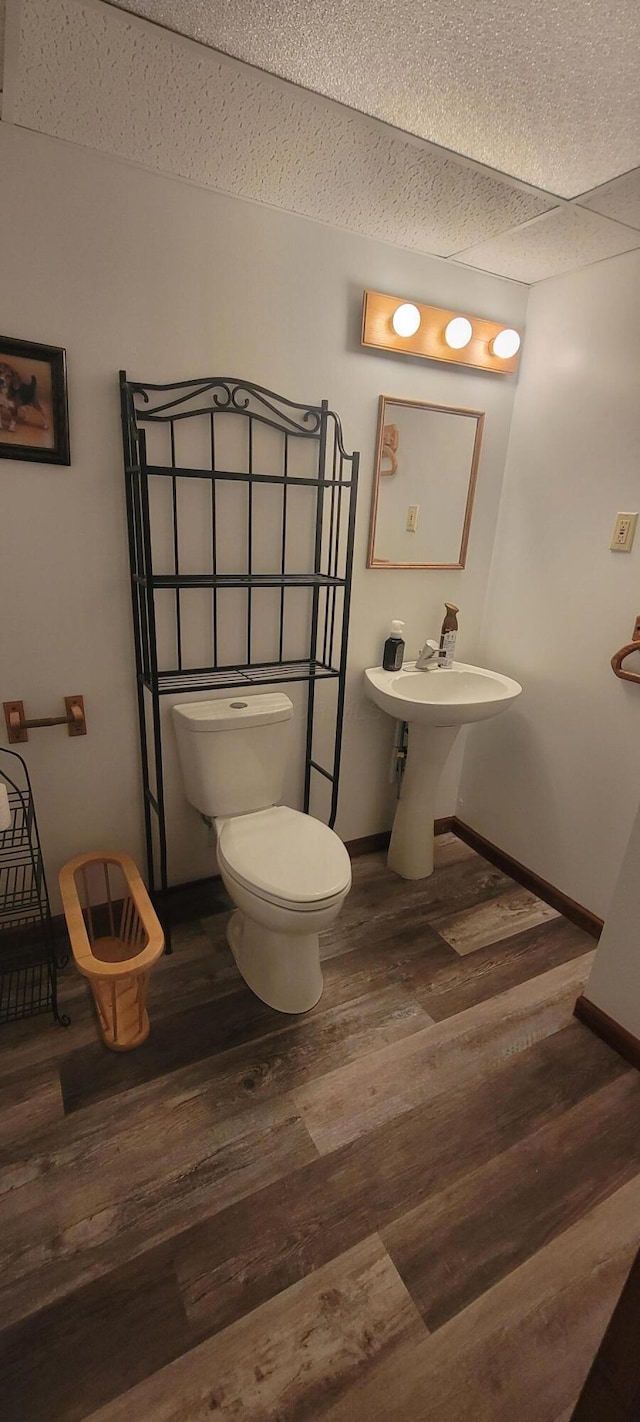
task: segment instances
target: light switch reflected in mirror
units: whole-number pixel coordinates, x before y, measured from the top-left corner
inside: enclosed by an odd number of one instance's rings
[[[369,549],[367,566],[373,568],[463,568],[465,564],[484,421],[482,412],[381,396],[379,404],[378,432]]]

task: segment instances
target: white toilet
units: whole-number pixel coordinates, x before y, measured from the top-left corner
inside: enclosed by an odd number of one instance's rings
[[[315,1006],[323,991],[318,935],[337,918],[351,885],[351,863],[344,844],[323,822],[276,803],[282,793],[293,707],[287,695],[275,692],[173,706],[173,714],[187,798],[201,813],[213,819],[217,836],[217,860],[225,887],[237,907],[228,926],[228,940],[240,972],[250,988],[269,1005],[285,1013],[302,1013]]]

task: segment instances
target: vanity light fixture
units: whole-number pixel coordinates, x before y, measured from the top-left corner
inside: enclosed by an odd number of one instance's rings
[[[448,346],[453,349],[457,350],[465,348],[470,342],[473,332],[473,328],[471,322],[465,317],[459,316],[450,320],[445,328],[444,334],[444,338]]]
[[[509,359],[516,355],[520,346],[520,336],[516,330],[509,328],[505,328],[499,332],[490,344],[490,349],[493,354],[501,359]]]
[[[403,303],[397,307],[393,314],[391,323],[396,334],[401,337],[406,338],[413,336],[419,329],[421,322],[421,316],[417,307],[411,303]]]
[[[367,290],[364,294],[364,302],[361,341],[363,346],[491,371],[502,374],[514,373],[518,366],[520,338],[518,333],[498,322],[482,317],[435,307],[383,293]]]

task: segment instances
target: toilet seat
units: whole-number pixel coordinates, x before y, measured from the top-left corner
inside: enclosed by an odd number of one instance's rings
[[[218,834],[217,853],[220,869],[256,896],[281,907],[303,912],[329,907],[343,898],[351,883],[351,863],[345,846],[333,830],[317,819],[284,806],[273,806],[268,809],[216,821]]]

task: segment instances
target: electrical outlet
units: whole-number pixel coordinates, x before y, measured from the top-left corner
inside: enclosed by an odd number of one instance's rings
[[[633,544],[638,514],[639,513],[618,513],[614,527],[610,547],[611,551],[630,552]]]
[[[416,531],[418,522],[419,506],[417,505],[410,505],[408,510],[406,526],[406,530],[412,532]]]

